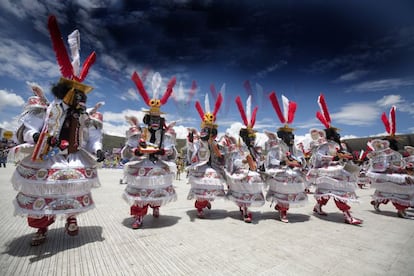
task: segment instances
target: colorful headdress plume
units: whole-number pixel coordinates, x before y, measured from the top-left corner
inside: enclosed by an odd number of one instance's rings
[[[283,114],[281,109],[275,92],[273,91],[269,96],[270,99],[273,107],[280,121],[284,126],[278,129],[288,132],[292,132],[294,130],[288,126],[293,122],[295,114],[297,108],[297,104],[293,101],[289,101],[289,99],[283,95],[280,97],[282,97],[283,109]]]
[[[251,110],[251,96],[248,96],[247,100],[246,101],[246,112],[244,109],[240,96],[237,96],[235,101],[239,111],[244,124],[245,124],[246,128],[251,132],[252,131],[256,121],[256,116],[258,108],[257,105],[254,109],[252,113]]]
[[[103,122],[103,114],[99,112],[98,113],[98,109],[104,105],[106,103],[102,101],[97,103],[96,103],[94,107],[93,108],[89,108],[86,110],[92,120],[94,120],[102,124]]]
[[[127,138],[131,137],[131,136],[140,134],[141,133],[139,125],[138,118],[134,116],[127,116],[126,114],[125,118],[128,123],[129,123],[130,127],[128,131],[127,132]]]
[[[145,102],[151,109],[147,112],[152,115],[158,115],[162,114],[160,107],[166,103],[171,95],[173,91],[173,87],[174,87],[176,83],[176,77],[171,78],[167,85],[166,91],[161,99],[158,99],[158,95],[162,80],[161,75],[157,72],[153,75],[152,82],[153,98],[151,99],[148,94],[144,87],[143,83],[138,74],[134,72],[131,78],[135,84],[137,88],[139,93]]]
[[[210,128],[215,128],[219,127],[215,124],[216,118],[216,116],[220,108],[223,101],[223,98],[221,93],[219,93],[216,100],[213,112],[211,112],[210,107],[209,101],[208,94],[205,95],[205,108],[204,112],[199,101],[196,101],[195,106],[198,112],[200,117],[202,120],[201,128],[207,127]]]
[[[89,93],[93,88],[82,83],[88,74],[90,68],[96,59],[96,53],[92,52],[88,57],[82,66],[82,70],[80,70],[80,57],[79,53],[80,47],[80,38],[79,31],[75,30],[72,34],[69,35],[68,41],[70,46],[73,62],[71,62],[62,38],[57,22],[56,17],[52,15],[48,19],[48,27],[54,51],[56,55],[56,59],[59,66],[62,77],[59,82],[61,83],[65,83],[74,89],[78,90],[85,93]]]
[[[331,119],[326,102],[323,94],[319,94],[321,95],[318,98],[318,104],[320,108],[320,111],[317,111],[316,116],[319,120],[325,127],[327,129],[332,128],[336,130],[338,129],[334,127],[331,124]]]
[[[396,128],[396,115],[395,117],[396,107],[394,106],[392,106],[389,113],[389,117],[388,119],[385,112],[383,112],[381,118],[387,132],[391,137],[393,137],[395,136]]]

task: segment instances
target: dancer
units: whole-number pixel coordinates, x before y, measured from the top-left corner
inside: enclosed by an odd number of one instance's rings
[[[314,147],[311,159],[312,168],[307,175],[316,177],[316,188],[314,196],[317,202],[313,210],[318,215],[326,216],[327,214],[321,209],[328,201],[332,196],[336,205],[344,214],[345,222],[349,224],[356,225],[361,224],[362,220],[353,217],[350,212],[351,207],[347,204],[350,202],[358,202],[355,191],[357,187],[356,182],[356,176],[344,169],[347,160],[352,159],[352,154],[343,151],[338,131],[339,130],[331,125],[331,120],[327,105],[323,93],[318,97],[318,103],[320,107],[321,111],[316,113],[316,116],[325,127],[323,135],[320,131],[311,130],[311,136],[318,133],[317,143]],[[324,141],[320,135],[325,136],[327,141]]]
[[[223,99],[221,93],[219,93],[212,113],[210,110],[208,95],[205,96],[205,111],[198,100],[195,105],[202,121],[201,126],[201,130],[199,134],[199,139],[194,140],[194,133],[196,130],[190,130],[188,137],[187,147],[192,154],[189,158],[191,164],[187,169],[189,173],[189,178],[188,183],[192,185],[187,198],[189,200],[196,199],[194,204],[199,218],[204,218],[204,213],[203,209],[207,208],[211,210],[211,202],[218,197],[224,197],[225,193],[224,164],[224,155],[220,150],[216,138],[218,125],[215,123],[216,119],[216,115],[220,108]]]
[[[104,102],[98,102],[93,108],[89,108],[86,110],[88,117],[85,122],[83,137],[83,141],[84,143],[83,148],[90,152],[96,152],[98,158],[96,162],[103,162],[105,159],[105,154],[102,149],[103,147],[102,141],[103,135],[103,114],[97,110],[105,104]]]
[[[360,169],[357,178],[357,184],[361,189],[370,187],[370,180],[368,176],[367,178],[367,172],[369,161],[368,157],[367,159],[367,154],[369,153],[368,149],[367,151],[362,150],[358,153],[357,151],[355,154],[353,162],[358,165]]]
[[[373,150],[368,155],[370,162],[367,175],[371,180],[371,185],[375,190],[371,203],[376,211],[380,213],[380,203],[387,204],[390,200],[397,211],[397,216],[401,218],[410,218],[406,212],[407,207],[414,206],[414,178],[410,170],[410,164],[407,171],[406,159],[405,161],[402,156],[398,151],[398,143],[395,136],[396,128],[396,119],[395,117],[396,107],[392,106],[388,119],[384,111],[381,118],[389,135],[383,140],[375,139],[370,142],[370,146]]]
[[[282,222],[288,223],[287,212],[290,207],[295,207],[304,206],[308,200],[306,192],[307,186],[303,169],[305,166],[305,161],[303,157],[301,158],[299,153],[294,146],[294,137],[293,130],[288,124],[292,123],[296,110],[296,103],[288,100],[285,96],[282,95],[284,114],[279,105],[275,92],[272,92],[269,97],[278,117],[283,125],[278,129],[277,134],[270,132],[265,132],[269,139],[266,143],[267,155],[265,165],[265,182],[268,189],[266,196],[266,200],[271,202],[271,204],[275,203],[275,210],[279,211],[279,217]]]
[[[44,117],[42,121],[27,114],[21,136],[25,138],[25,142],[33,144],[33,151],[31,155],[24,158],[17,166],[12,178],[13,187],[18,191],[15,201],[15,214],[26,215],[29,226],[38,229],[30,242],[34,246],[45,242],[47,229],[55,220],[57,215],[62,215],[66,217],[65,231],[72,236],[78,234],[77,215],[95,208],[90,189],[100,186],[97,172],[96,159],[90,154],[97,154],[99,159],[99,152],[87,152],[83,147],[82,134],[85,128],[84,123],[88,116],[85,110],[86,96],[93,88],[82,83],[95,59],[95,52],[89,56],[80,73],[76,63],[71,64],[59,31],[56,18],[50,15],[48,25],[57,59],[63,76],[52,88],[52,93],[55,98],[48,106]],[[79,38],[72,46],[72,56],[80,54],[75,50],[79,48]]]
[[[134,116],[125,116],[126,121],[131,125],[126,133],[126,142],[124,146],[121,150],[121,160],[123,160],[124,164],[128,163],[130,161],[135,161],[140,160],[144,158],[143,154],[136,150],[139,148],[139,144],[145,144],[145,140],[141,140],[142,133],[142,129],[139,125],[138,118]],[[120,184],[127,184],[127,178],[128,174],[125,169],[127,168],[124,165],[124,172],[123,177],[120,181]]]
[[[252,215],[248,208],[251,207],[259,207],[264,205],[265,201],[263,193],[263,182],[260,175],[257,171],[260,164],[260,156],[255,145],[255,141],[256,133],[253,129],[256,120],[257,106],[251,113],[251,96],[248,97],[246,104],[246,111],[244,110],[241,98],[237,95],[236,104],[246,127],[240,129],[239,135],[244,143],[244,147],[239,147],[236,142],[236,139],[226,134],[222,142],[226,149],[225,173],[228,186],[228,190],[227,197],[238,206],[242,215],[244,222],[248,223],[252,223]]]
[[[138,74],[135,71],[132,76],[132,80],[136,85],[140,94],[144,101],[150,108],[144,116],[143,121],[146,126],[137,148],[133,149],[134,156],[143,156],[138,160],[132,160],[125,164],[124,169],[127,186],[123,194],[123,198],[130,204],[130,213],[133,217],[132,229],[137,229],[142,225],[143,219],[148,211],[148,207],[153,208],[153,216],[158,218],[160,214],[159,210],[160,206],[165,205],[176,200],[177,196],[173,186],[174,172],[170,168],[175,167],[164,161],[172,153],[171,148],[165,147],[165,134],[167,130],[165,120],[161,115],[160,107],[166,103],[172,92],[176,81],[175,77],[169,81],[166,91],[161,99],[156,98],[160,87],[162,79],[159,73],[155,73],[152,80],[153,98],[150,99]]]
[[[412,146],[405,146],[404,148],[408,155],[404,158],[404,159],[406,163],[406,170],[407,174],[412,175],[414,175],[414,147]],[[414,207],[413,205],[412,207]]]

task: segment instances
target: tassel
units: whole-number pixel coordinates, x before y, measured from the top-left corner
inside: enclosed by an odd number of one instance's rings
[[[62,39],[61,33],[58,26],[57,21],[55,16],[49,16],[48,21],[48,27],[53,47],[56,57],[57,61],[59,65],[62,76],[68,79],[72,79],[73,75],[73,68],[66,49]]]
[[[276,94],[273,90],[269,96],[270,99],[273,107],[276,112],[277,116],[278,116],[281,123],[286,123],[285,119],[281,110],[277,99]]]
[[[243,104],[242,104],[240,96],[237,96],[235,100],[237,106],[239,111],[244,124],[246,125],[244,126],[248,126],[248,122],[245,111],[244,112]]]
[[[131,78],[132,80],[135,84],[138,90],[138,91],[146,104],[149,105],[150,99],[147,93],[139,76],[136,72],[134,72]]]
[[[175,86],[176,82],[176,77],[173,77],[169,82],[167,86],[167,88],[163,96],[160,101],[163,106],[166,102],[167,102],[173,91],[173,87]]]

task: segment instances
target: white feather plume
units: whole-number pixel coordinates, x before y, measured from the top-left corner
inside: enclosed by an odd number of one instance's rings
[[[159,72],[155,72],[152,78],[153,100],[154,99],[158,99],[158,93],[161,85],[162,79],[162,78]]]
[[[286,123],[288,120],[289,105],[289,101],[288,98],[283,95],[281,95],[283,107],[283,113],[285,120]]]
[[[80,72],[80,34],[78,30],[74,30],[68,37],[68,43],[70,47],[71,54],[72,60],[72,65],[74,72],[74,76],[78,76]]]
[[[251,120],[251,95],[249,95],[246,101],[246,115],[248,123],[250,124]]]
[[[206,94],[205,97],[205,113],[211,113],[210,105],[209,100],[208,94]]]

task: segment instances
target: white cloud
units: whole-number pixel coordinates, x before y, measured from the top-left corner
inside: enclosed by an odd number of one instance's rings
[[[125,101],[131,101],[129,100],[136,101],[141,101],[141,97],[138,96],[138,92],[134,89],[130,88],[127,92],[121,95],[120,98]]]
[[[350,72],[340,76],[339,78],[334,81],[334,83],[342,82],[353,81],[359,79],[363,76],[367,74],[369,72],[365,70],[356,70],[351,72]]]
[[[332,120],[333,122],[348,125],[355,125],[364,126],[369,125],[375,122],[379,118],[380,110],[374,103],[370,103],[352,103],[342,106],[340,111],[334,114],[331,114]]]
[[[0,39],[0,62],[3,66],[0,66],[0,75],[14,77],[17,79],[32,79],[55,78],[59,77],[59,71],[56,62],[51,58],[55,58],[52,56],[48,57],[40,55],[39,53],[44,53],[53,54],[50,50],[46,51],[43,46],[26,41],[19,41],[8,39]]]
[[[387,107],[394,105],[396,105],[403,102],[402,97],[399,95],[387,95],[381,98],[381,99],[377,101],[378,105],[382,106]]]
[[[387,79],[372,81],[368,81],[352,86],[348,89],[347,88],[346,92],[372,92],[376,91],[393,90],[398,89],[404,87],[414,86],[414,79],[404,79],[395,78],[391,79]]]
[[[16,107],[23,106],[25,102],[23,98],[20,96],[14,93],[9,92],[5,90],[0,90],[0,109],[1,111],[4,107],[9,106]]]
[[[405,112],[409,114],[414,114],[414,102],[409,102],[400,95],[387,95],[382,98],[376,102],[379,106],[389,108],[394,105],[396,106],[398,111]]]
[[[11,120],[0,122],[0,128],[3,128],[4,130],[15,131],[18,127],[18,116],[16,116],[11,119]]]

